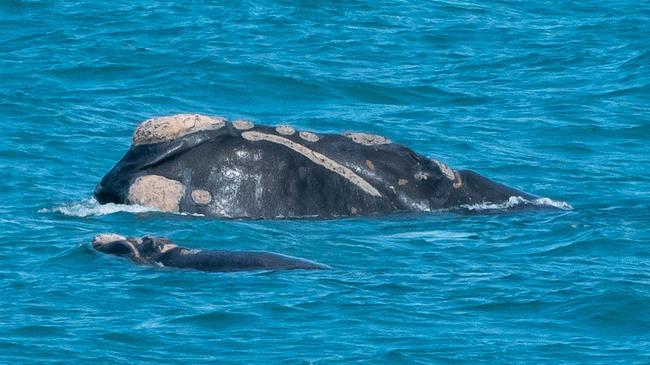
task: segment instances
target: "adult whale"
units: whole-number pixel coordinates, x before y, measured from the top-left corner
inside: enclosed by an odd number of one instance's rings
[[[207,250],[192,250],[180,247],[165,238],[146,236],[141,238],[127,237],[115,234],[98,234],[92,242],[92,247],[101,252],[129,258],[136,263],[213,272],[226,272],[250,270],[262,270],[327,269],[331,267],[310,261],[294,257],[274,253],[257,251],[229,251]]]
[[[320,134],[304,131],[298,132],[286,125],[276,127],[262,126],[243,120],[227,121],[223,118],[192,114],[182,114],[146,120],[135,129],[131,146],[127,153],[98,184],[94,196],[99,203],[141,204],[165,211],[195,213],[213,216],[250,218],[329,217],[376,214],[403,211],[426,211],[456,207],[467,204],[507,202],[511,197],[534,198],[530,195],[490,180],[472,171],[452,169],[441,162],[424,157],[384,137],[365,133]]]

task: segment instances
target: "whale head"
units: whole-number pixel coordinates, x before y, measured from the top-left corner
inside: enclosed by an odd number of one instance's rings
[[[107,173],[96,187],[94,193],[95,199],[102,204],[110,203],[123,204],[127,203],[145,205],[165,211],[178,211],[179,201],[186,191],[180,182],[156,175],[148,175],[148,171],[154,170],[166,161],[173,160],[183,153],[222,132],[225,125],[225,119],[220,117],[213,117],[196,114],[180,114],[149,119],[141,123],[134,132],[131,145],[125,156]],[[161,192],[158,196],[151,196],[153,190]],[[166,196],[163,200],[159,199],[161,194]],[[156,176],[147,180],[147,176]],[[137,180],[145,176],[145,180]]]
[[[91,244],[94,249],[100,252],[127,258],[140,263],[153,263],[158,262],[161,255],[177,246],[166,239],[157,237],[145,236],[141,238],[133,237],[126,237],[116,234],[108,233],[110,234],[100,234],[96,235]]]

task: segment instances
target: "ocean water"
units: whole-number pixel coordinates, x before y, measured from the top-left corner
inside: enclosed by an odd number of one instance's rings
[[[112,1],[88,2],[0,0],[0,356],[0,363],[233,363],[295,364],[570,363],[649,363],[650,359],[650,5],[649,1],[400,1],[300,2],[248,1],[230,5],[208,5],[197,2]],[[133,128],[149,117],[182,112],[242,117],[264,124],[288,123],[296,127],[320,132],[365,131],[378,133],[456,168],[469,168],[498,181],[572,206],[556,210],[438,212],[329,220],[231,220],[158,213],[138,207],[99,206],[91,200],[94,186],[128,148]],[[195,248],[267,250],[303,257],[330,265],[334,270],[319,272],[256,272],[217,274],[146,267],[94,252],[87,243],[99,232],[164,235],[182,245]]]

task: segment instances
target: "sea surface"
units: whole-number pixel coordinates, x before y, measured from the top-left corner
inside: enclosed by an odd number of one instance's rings
[[[247,1],[224,5],[187,1],[0,1],[0,363],[93,363],[279,364],[650,363],[650,1],[367,1]],[[365,131],[380,134],[453,167],[471,169],[496,180],[552,200],[563,209],[510,210],[508,206],[331,220],[233,220],[160,213],[136,206],[100,206],[91,199],[95,185],[128,149],[133,129],[146,118],[177,113],[199,113],[246,119],[265,124],[288,123],[301,130],[321,132]],[[333,266],[329,271],[206,273],[143,266],[92,251],[89,241],[99,232],[164,236],[191,248],[267,250],[306,258]]]

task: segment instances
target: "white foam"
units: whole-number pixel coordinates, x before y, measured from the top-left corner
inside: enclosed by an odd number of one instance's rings
[[[574,208],[571,205],[563,201],[558,201],[545,197],[533,199],[532,200],[526,199],[520,196],[511,196],[506,202],[500,203],[494,203],[486,202],[474,204],[468,204],[462,205],[459,207],[472,211],[499,210],[504,210],[523,205],[530,205],[542,207],[551,207],[563,210],[570,210]]]
[[[93,198],[79,202],[69,203],[53,208],[43,208],[38,210],[39,213],[50,213],[54,212],[63,214],[67,216],[78,217],[101,216],[122,212],[133,213],[161,212],[159,209],[137,205],[129,205],[109,203],[105,204],[100,204]],[[571,205],[563,201],[558,201],[545,197],[529,200],[519,196],[512,196],[506,202],[500,203],[491,203],[487,202],[481,203],[460,205],[461,208],[471,211],[506,210],[523,205],[530,205],[542,207],[551,207],[563,210],[570,210],[574,208]],[[197,213],[172,213],[178,215],[204,217],[205,215]],[[305,216],[301,218],[314,218],[318,216]],[[230,217],[222,211],[224,218]],[[284,218],[282,215],[275,218]]]
[[[79,217],[100,216],[122,212],[133,213],[160,212],[160,210],[154,208],[137,205],[129,205],[109,203],[107,204],[100,204],[93,198],[78,202],[65,204],[54,208],[44,208],[37,211],[40,213],[47,213],[56,212],[61,213],[67,216]]]

